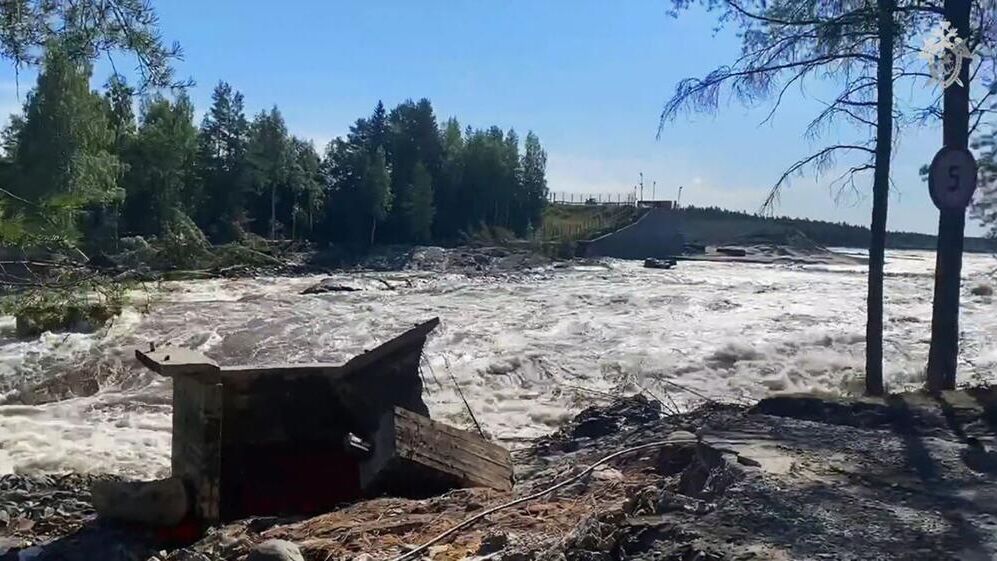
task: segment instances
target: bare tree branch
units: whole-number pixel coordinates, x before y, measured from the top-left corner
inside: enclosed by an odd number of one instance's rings
[[[774,208],[782,188],[790,177],[809,165],[813,164],[818,168],[823,168],[833,162],[834,154],[839,151],[860,151],[874,156],[876,151],[866,146],[847,144],[837,144],[822,148],[821,150],[797,161],[784,171],[767,196],[759,212],[763,214],[770,213]]]

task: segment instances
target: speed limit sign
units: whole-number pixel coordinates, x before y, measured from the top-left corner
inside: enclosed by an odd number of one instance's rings
[[[930,166],[928,180],[930,196],[938,209],[965,209],[970,202],[977,186],[977,165],[975,159],[969,150],[947,147],[943,147],[934,157]]]

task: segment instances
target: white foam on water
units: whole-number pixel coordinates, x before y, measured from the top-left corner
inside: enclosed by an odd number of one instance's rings
[[[165,283],[149,297],[150,313],[128,312],[108,329],[92,335],[47,334],[35,340],[14,341],[12,320],[0,318],[0,394],[80,367],[102,371],[99,393],[40,406],[0,405],[0,472],[109,472],[141,477],[157,477],[169,470],[170,384],[135,365],[131,349],[153,342],[194,348],[223,363],[341,362],[392,337],[417,322],[438,315],[443,321],[427,344],[423,371],[427,399],[434,417],[464,427],[473,426],[449,376],[454,376],[485,431],[511,444],[546,433],[605,394],[644,391],[686,406],[701,399],[672,385],[676,384],[715,399],[749,400],[785,391],[860,392],[864,360],[866,278],[863,266],[769,265],[684,262],[671,271],[644,269],[639,262],[612,261],[609,267],[585,267],[493,278],[424,273],[387,274],[380,277],[405,280],[394,289],[305,296],[298,293],[319,278],[271,278]],[[895,389],[921,384],[928,350],[934,258],[927,252],[890,252],[886,281],[885,362],[888,385]],[[997,264],[990,256],[965,256],[960,379],[967,382],[993,381],[997,354],[997,316],[992,298],[969,295],[970,287],[993,280],[987,275]],[[339,274],[336,278],[347,282],[357,275]]]

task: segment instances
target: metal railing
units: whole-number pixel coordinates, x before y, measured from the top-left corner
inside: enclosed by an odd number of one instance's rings
[[[556,192],[550,192],[548,195],[548,200],[551,204],[562,205],[592,205],[615,206],[636,206],[637,202],[637,197],[631,193],[600,193],[596,194],[586,193]]]

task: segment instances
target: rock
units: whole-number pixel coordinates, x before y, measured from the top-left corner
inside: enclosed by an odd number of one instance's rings
[[[300,293],[304,295],[313,294],[320,294],[338,292],[354,292],[363,290],[362,288],[341,283],[333,279],[323,279],[322,281],[305,289],[305,290]]]
[[[288,541],[275,539],[264,542],[258,546],[246,556],[246,561],[305,561],[297,545]]]
[[[509,538],[507,534],[502,532],[493,532],[495,533],[490,533],[483,538],[477,551],[477,555],[481,556],[491,554],[500,551],[509,545]]]
[[[595,480],[616,482],[623,481],[625,478],[622,472],[614,468],[605,466],[601,466],[592,472],[592,476]]]
[[[994,290],[992,286],[988,284],[979,284],[971,289],[971,294],[977,296],[993,296]]]
[[[665,439],[675,443],[661,448],[658,457],[657,467],[659,474],[667,477],[683,472],[693,461],[696,449],[696,436],[686,431],[674,431]]]
[[[16,551],[24,546],[23,541],[17,538],[7,537],[0,536],[0,556],[4,556],[11,551]]]
[[[649,258],[644,261],[644,268],[665,269],[671,269],[676,265],[676,261],[673,259],[663,259]]]
[[[621,400],[608,408],[591,407],[583,411],[576,417],[572,435],[575,438],[583,437],[596,438],[615,433],[625,426],[639,426],[659,420],[661,415],[660,406],[657,402],[651,402],[641,395],[636,395]]]
[[[190,503],[184,484],[179,478],[170,478],[161,480],[145,482],[105,480],[95,482],[91,489],[93,505],[99,516],[112,520],[131,522],[160,527],[175,526],[183,520],[189,511]]]
[[[716,252],[724,255],[731,256],[743,257],[747,255],[747,251],[743,248],[737,247],[732,247],[722,246],[716,248]]]
[[[15,331],[17,336],[22,338],[35,337],[47,331],[58,332],[65,331],[87,333],[92,332],[106,324],[113,317],[122,312],[119,304],[94,303],[86,304],[66,303],[59,303],[32,305],[19,310],[15,315],[16,321]]]
[[[744,472],[731,455],[725,455],[722,451],[705,444],[698,444],[692,461],[682,473],[679,484],[679,492],[684,495],[695,498],[709,500],[720,496],[732,485],[744,478]],[[729,456],[734,461],[728,461]]]

